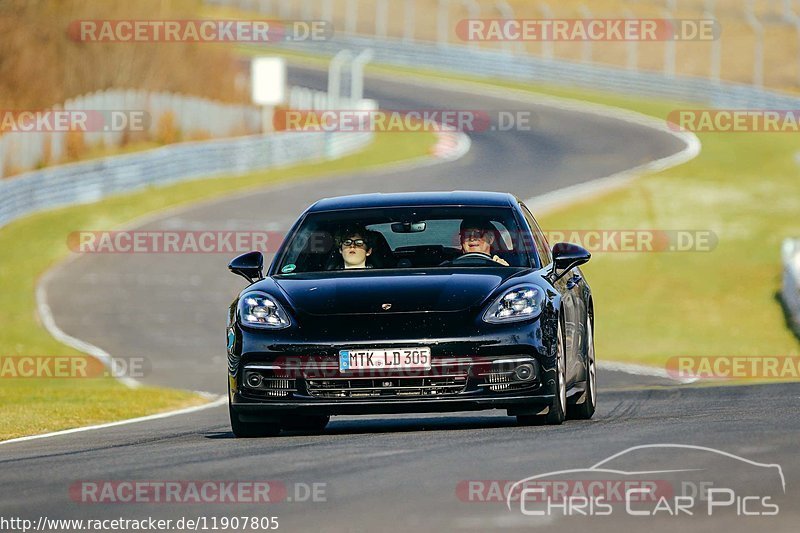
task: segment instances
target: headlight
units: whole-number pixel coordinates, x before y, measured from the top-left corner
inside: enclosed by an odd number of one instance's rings
[[[291,324],[288,316],[280,304],[273,298],[265,293],[257,292],[250,292],[241,297],[238,304],[238,312],[241,323],[246,326],[270,329],[280,329],[288,327]]]
[[[494,301],[485,312],[483,317],[484,321],[491,323],[498,323],[518,321],[535,318],[541,313],[545,297],[543,291],[539,288],[535,286],[520,286],[510,290]]]

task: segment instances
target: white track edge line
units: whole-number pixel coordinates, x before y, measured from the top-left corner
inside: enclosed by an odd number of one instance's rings
[[[659,367],[647,365],[609,361],[597,361],[598,368],[609,371],[625,373],[632,375],[656,377],[667,379],[685,384],[694,383],[700,379],[695,377],[687,378],[677,377],[670,374],[666,369]]]
[[[53,432],[10,439],[4,441],[0,441],[0,446],[13,443],[35,440],[65,435],[120,426],[161,419],[183,414],[189,414],[221,406],[225,404],[227,400],[226,396],[216,397],[214,401],[197,406],[140,417],[95,425],[85,426]]]
[[[94,345],[82,340],[69,335],[62,330],[56,323],[49,305],[47,302],[47,296],[44,288],[54,270],[53,268],[44,274],[37,285],[35,294],[36,300],[37,311],[43,325],[49,334],[58,341],[64,344],[89,355],[99,360],[108,370],[113,370],[113,360],[111,355],[104,350]],[[142,384],[134,378],[124,376],[116,376],[112,371],[112,375],[121,383],[130,388],[139,388]]]

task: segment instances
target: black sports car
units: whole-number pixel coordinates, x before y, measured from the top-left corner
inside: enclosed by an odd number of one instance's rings
[[[591,253],[574,244],[558,243],[551,249],[533,216],[520,200],[509,194],[482,192],[358,194],[319,200],[301,215],[279,248],[265,277],[261,252],[250,252],[234,259],[228,268],[251,282],[230,306],[228,325],[229,399],[232,430],[239,437],[275,435],[282,429],[322,430],[332,415],[503,409],[523,424],[543,423],[560,424],[566,417],[588,419],[594,414],[596,393],[593,336],[594,309],[591,291],[578,266],[588,261]]]

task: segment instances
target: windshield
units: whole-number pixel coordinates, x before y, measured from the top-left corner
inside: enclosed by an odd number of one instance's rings
[[[360,269],[487,267],[530,267],[533,263],[522,243],[526,242],[512,208],[456,207],[408,207],[401,208],[362,209],[312,213],[305,218],[284,247],[276,273],[282,274]]]

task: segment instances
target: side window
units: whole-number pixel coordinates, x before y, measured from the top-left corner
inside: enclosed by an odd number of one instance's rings
[[[541,261],[543,267],[547,266],[552,263],[551,249],[540,227],[528,209],[524,204],[520,204],[525,218],[533,233],[534,243]]]

